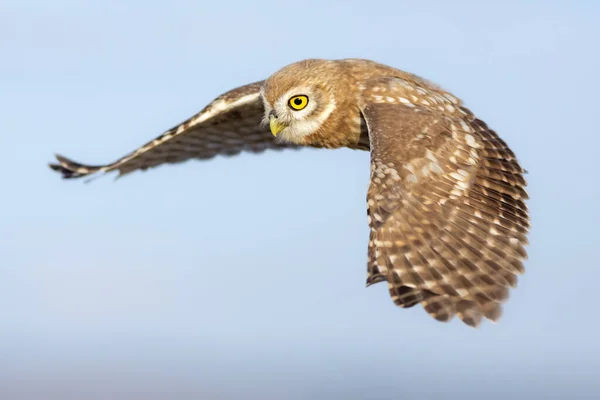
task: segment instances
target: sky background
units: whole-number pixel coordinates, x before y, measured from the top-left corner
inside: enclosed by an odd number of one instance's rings
[[[598,398],[600,391],[599,261],[598,150],[600,3],[593,1],[374,1],[131,1],[3,0],[0,4],[0,393],[2,399],[324,398],[329,399],[528,398]],[[56,152],[84,162],[103,163],[116,159],[193,114],[225,90],[266,77],[287,63],[312,58],[368,58],[419,74],[458,95],[510,145],[528,172],[532,224],[527,271],[507,304],[502,322],[471,330],[457,320],[445,325],[432,320],[419,306],[403,311],[392,304],[384,283],[365,289],[368,230],[365,198],[369,175],[369,153],[349,150],[303,150],[197,161],[132,174],[116,182],[111,176],[88,183],[62,180],[45,166]]]

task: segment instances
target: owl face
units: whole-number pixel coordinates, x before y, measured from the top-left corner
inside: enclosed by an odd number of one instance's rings
[[[304,138],[318,131],[336,107],[335,100],[331,94],[320,88],[307,85],[295,87],[285,92],[277,98],[273,104],[265,104],[265,118],[273,135],[291,143],[302,143]]]
[[[268,124],[273,135],[280,140],[297,144],[307,144],[307,137],[318,131],[336,108],[336,102],[332,91],[321,83],[315,83],[311,77],[314,76],[313,65],[296,64],[283,69],[272,76],[266,81],[261,92],[265,112],[263,120],[264,125]]]

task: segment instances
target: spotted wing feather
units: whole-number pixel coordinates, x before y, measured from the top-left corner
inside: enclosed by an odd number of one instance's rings
[[[456,314],[469,326],[478,326],[483,317],[495,321],[499,319],[510,288],[516,287],[518,275],[524,272],[522,261],[527,257],[525,249],[529,224],[523,170],[510,149],[485,123],[477,119],[453,97],[435,102],[427,95],[439,96],[428,90],[402,89],[394,79],[376,82],[378,97],[367,91],[362,112],[368,126],[371,143],[371,180],[367,196],[370,233],[367,285],[387,280],[391,297],[396,305],[407,308],[419,304],[438,321],[448,321]]]
[[[58,163],[50,164],[52,169],[62,174],[63,178],[78,178],[100,172],[109,172],[118,169],[120,177],[136,170],[144,170],[168,163],[178,163],[191,159],[209,159],[218,155],[233,156],[244,151],[253,152],[261,152],[267,149],[295,148],[296,146],[275,141],[268,129],[261,124],[264,109],[260,97],[261,82],[256,82],[227,92],[218,97],[200,112],[123,157],[110,164],[102,165],[87,165],[76,162],[60,155],[56,156]]]

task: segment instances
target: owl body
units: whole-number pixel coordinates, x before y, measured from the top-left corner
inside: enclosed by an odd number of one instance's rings
[[[302,88],[298,88],[298,78],[308,83],[328,96],[324,105],[334,105],[335,109],[319,129],[313,129],[309,135],[297,137],[283,134],[279,136],[280,140],[295,144],[315,147],[334,148],[346,147],[364,149],[368,149],[368,132],[360,110],[370,100],[381,101],[392,100],[387,94],[384,86],[378,86],[377,82],[389,78],[397,78],[406,84],[395,88],[398,95],[408,99],[415,96],[439,91],[436,85],[414,75],[392,67],[369,60],[359,59],[326,60],[318,59],[308,59],[284,67],[267,79],[263,85],[262,92],[266,110],[277,101],[276,96],[294,90],[300,93]],[[317,78],[324,75],[335,76],[335,80],[325,81]],[[419,87],[421,93],[409,93],[415,87]]]
[[[462,104],[460,99],[436,85],[413,74],[369,60],[355,59],[333,60],[310,59],[291,64],[279,70],[265,80],[240,87],[221,95],[197,114],[113,163],[95,166],[81,164],[60,156],[52,168],[68,179],[117,170],[123,175],[167,163],[177,163],[192,159],[209,159],[218,155],[234,155],[244,151],[257,152],[297,148],[304,146],[333,149],[342,147],[371,151],[371,169],[367,200],[369,234],[366,286],[385,281],[393,302],[404,309],[419,304],[437,321],[448,321],[456,315],[469,326],[478,326],[484,317],[494,322],[499,319],[510,289],[517,286],[517,276],[523,273],[529,223],[524,173],[513,152],[499,136]]]

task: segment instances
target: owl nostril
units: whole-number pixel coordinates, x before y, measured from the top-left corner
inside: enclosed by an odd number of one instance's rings
[[[269,113],[269,118],[274,117],[276,120],[277,118],[277,116],[274,110],[271,110]]]

